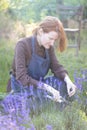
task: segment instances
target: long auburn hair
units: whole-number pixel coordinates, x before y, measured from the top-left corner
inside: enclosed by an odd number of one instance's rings
[[[67,41],[66,34],[65,34],[63,25],[61,21],[56,17],[50,16],[46,16],[46,17],[43,21],[39,23],[37,27],[33,30],[33,34],[36,35],[38,35],[39,28],[40,30],[42,28],[44,32],[49,33],[47,32],[54,31],[58,33],[58,40],[57,38],[58,44],[58,48],[60,51],[61,52],[65,50],[67,45]]]

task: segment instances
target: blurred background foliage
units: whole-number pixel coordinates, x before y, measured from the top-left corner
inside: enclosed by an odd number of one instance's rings
[[[24,26],[26,25],[24,24],[29,24],[34,23],[39,21],[44,17],[48,15],[58,16],[57,15],[56,11],[57,9],[57,4],[60,3],[58,4],[77,5],[82,5],[84,7],[83,18],[83,19],[87,19],[87,4],[86,0],[71,0],[73,1],[67,0],[0,0],[0,38],[5,37],[5,38],[9,38],[9,37],[13,39],[13,34],[15,37],[19,35],[19,38],[21,34],[21,37],[26,35],[25,28],[29,28]],[[14,33],[14,29],[16,30]],[[21,27],[21,32],[20,30]]]
[[[56,15],[56,7],[57,3],[71,5],[69,4],[73,5],[77,5],[75,4],[79,5],[79,4],[84,6],[84,18],[87,18],[87,4],[86,0],[71,0],[73,1],[67,0],[45,0],[47,1],[41,0],[0,0],[0,13],[2,12],[6,14],[10,15],[10,17],[14,20],[20,20],[31,23],[32,21],[36,21],[35,22],[40,20],[43,17],[47,15]]]

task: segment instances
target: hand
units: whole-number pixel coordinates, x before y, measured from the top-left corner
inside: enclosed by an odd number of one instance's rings
[[[67,74],[64,79],[64,81],[65,81],[67,85],[67,89],[69,97],[73,96],[74,95],[76,91],[76,87],[72,82],[68,76]]]
[[[73,96],[75,94],[76,90],[76,86],[71,82],[70,82],[68,83],[67,84],[67,89],[69,97]]]
[[[49,85],[48,85],[44,83],[40,83],[38,87],[40,89],[41,89],[45,90],[53,95],[53,97],[48,96],[50,95],[46,96],[49,98],[50,97],[50,99],[51,99],[57,102],[62,102],[62,97],[60,95],[59,91],[58,91]]]
[[[59,91],[58,91],[54,89],[53,93],[52,91],[53,96],[53,100],[56,102],[62,102],[62,97],[60,95]]]

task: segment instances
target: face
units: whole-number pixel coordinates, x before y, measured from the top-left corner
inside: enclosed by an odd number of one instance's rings
[[[52,45],[53,47],[56,40],[57,40],[58,36],[57,32],[53,31],[52,31],[48,33],[46,33],[42,32],[40,36],[40,41],[41,47],[42,45],[45,49],[49,49]]]

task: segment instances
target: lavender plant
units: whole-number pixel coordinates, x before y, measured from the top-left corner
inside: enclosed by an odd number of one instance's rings
[[[77,87],[77,96],[76,94],[78,102],[81,104],[83,110],[84,110],[87,116],[87,69],[80,69],[82,70],[78,73],[79,72],[75,72],[74,75],[75,83]]]
[[[26,87],[24,91],[21,87],[21,91],[20,92],[12,93],[6,96],[5,97],[1,103],[0,106],[2,106],[4,110],[4,113],[0,113],[0,129],[3,130],[38,130],[42,128],[40,127],[43,127],[42,129],[46,130],[50,130],[63,129],[65,130],[66,125],[72,125],[69,127],[73,127],[73,125],[69,123],[70,119],[71,121],[71,123],[75,120],[75,113],[73,118],[73,110],[72,112],[71,110],[72,120],[71,118],[66,120],[64,120],[63,114],[59,113],[60,115],[59,117],[58,112],[59,109],[58,106],[54,107],[55,103],[53,101],[53,106],[51,101],[47,99],[47,101],[48,107],[47,104],[44,110],[43,107],[43,102],[40,93],[44,93],[44,94],[42,95],[47,96],[48,93],[45,91],[43,92],[41,89],[36,91],[36,93],[38,96],[40,100],[39,104],[41,105],[37,106],[37,103],[34,96],[34,87],[32,86],[30,86],[30,92],[28,95],[27,89]],[[81,102],[82,106],[85,105],[85,109],[87,110],[86,106],[87,104],[87,96],[86,94],[87,88],[83,87],[86,86],[87,86],[87,80],[86,71],[82,71],[81,69],[81,73],[79,77],[77,74],[79,73],[75,73],[74,79],[75,77],[75,82],[77,86],[80,93],[78,94]],[[43,116],[38,123],[38,126],[39,124],[40,121],[40,125],[41,125],[41,119],[42,121],[42,126],[39,126],[37,127],[35,123],[34,125],[31,115],[31,110],[35,111],[34,112],[38,112],[37,111],[38,106],[41,109],[41,113],[45,116]],[[54,80],[54,89],[56,86],[56,80]],[[43,113],[46,112],[50,115],[46,117],[45,113]],[[65,109],[66,115],[67,116],[67,109]],[[36,116],[35,113],[33,117],[36,118],[37,114]],[[65,126],[61,126],[62,122]],[[68,113],[71,108],[68,108]],[[59,85],[61,85],[61,82],[59,82]],[[83,100],[83,96],[84,98],[86,100]],[[78,123],[76,124],[74,125],[78,125]],[[69,118],[70,116],[70,115],[68,116]],[[17,85],[19,84],[14,84]],[[81,97],[82,94],[82,99]],[[85,101],[84,103],[82,102]],[[82,74],[82,78],[81,76]],[[32,102],[33,100],[33,104]],[[60,118],[61,116],[61,120]],[[64,123],[65,121],[65,125]],[[58,127],[59,125],[59,129]],[[71,129],[73,130],[73,128]],[[60,90],[60,87],[59,88]],[[57,122],[59,123],[56,123]],[[83,125],[82,126],[83,128]],[[75,126],[76,127],[78,126]]]
[[[8,130],[12,129],[13,130],[35,130],[34,127],[34,126],[30,118],[30,108],[28,102],[27,94],[26,92],[22,92],[20,93],[13,93],[12,95],[12,93],[6,96],[1,103],[2,108],[3,106],[4,111],[4,115],[1,114],[0,118],[0,122],[2,125],[1,129],[5,130],[4,129],[6,128]]]

